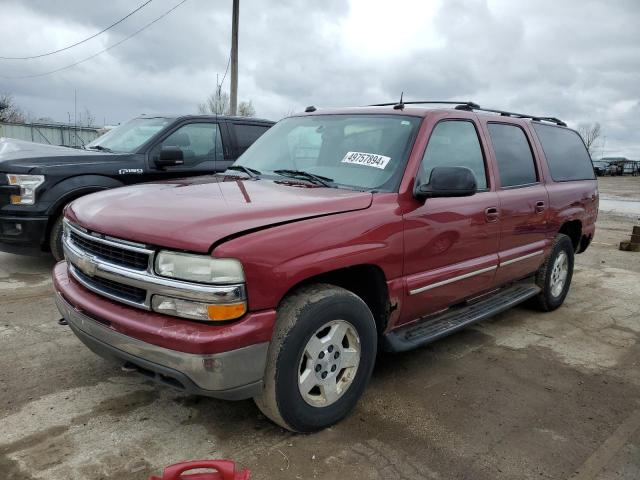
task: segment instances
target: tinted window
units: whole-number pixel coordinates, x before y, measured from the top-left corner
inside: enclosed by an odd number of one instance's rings
[[[195,123],[182,126],[162,141],[161,146],[173,146],[182,149],[185,166],[196,164],[205,161],[222,160],[224,155],[219,126],[217,124],[205,123]]]
[[[589,155],[583,142],[577,133],[568,129],[543,124],[533,123],[534,127],[542,146],[552,178],[556,181],[581,180],[594,178]]]
[[[266,126],[241,124],[240,124],[235,124],[234,127],[240,155],[259,138],[270,127]]]
[[[501,180],[502,187],[525,185],[535,183],[537,179],[533,156],[527,139],[522,129],[519,127],[512,125],[493,123],[489,123],[488,127],[498,167]]]
[[[476,177],[478,190],[486,189],[487,185],[484,161],[480,144],[475,127],[470,121],[444,121],[437,124],[432,133],[422,161],[420,172],[420,180],[424,183],[428,182],[432,168],[442,166],[460,166],[470,168]]]

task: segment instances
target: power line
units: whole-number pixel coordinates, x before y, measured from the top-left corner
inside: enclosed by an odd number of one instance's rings
[[[231,58],[231,54],[230,52],[228,59],[227,65],[222,80],[219,85],[221,86],[223,85],[229,69]]]
[[[96,57],[101,54],[106,52],[121,44],[140,33],[155,23],[168,15],[187,1],[188,0],[183,0],[152,21],[148,23],[128,36],[112,45],[92,55],[81,60],[57,69],[37,74],[18,76],[0,76],[0,78],[11,79],[20,79],[40,77],[59,72],[76,66]]]
[[[8,57],[0,56],[0,59],[5,60],[23,60],[39,58],[55,54],[67,50],[84,43],[98,36],[116,26],[135,13],[140,10],[153,1],[154,0],[147,0],[146,2],[139,6],[124,17],[123,17],[116,22],[110,25],[104,29],[87,38],[75,43],[60,49],[45,53],[37,55],[20,57]]]

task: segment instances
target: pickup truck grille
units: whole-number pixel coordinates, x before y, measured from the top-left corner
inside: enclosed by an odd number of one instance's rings
[[[138,304],[144,304],[146,297],[146,290],[100,277],[89,277],[76,268],[73,271],[74,276],[84,284],[93,290],[119,299]]]
[[[135,251],[109,243],[105,243],[98,239],[91,239],[86,236],[82,236],[72,229],[70,235],[71,242],[80,250],[88,254],[93,255],[101,259],[111,263],[138,270],[147,270],[149,263],[149,254]]]

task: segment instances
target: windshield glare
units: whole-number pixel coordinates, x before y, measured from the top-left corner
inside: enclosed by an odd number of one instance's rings
[[[336,186],[387,191],[395,191],[399,182],[421,118],[399,115],[314,115],[303,117],[293,117],[282,120],[262,135],[234,164],[254,169],[268,175],[276,175],[275,170],[300,170],[332,179]]]
[[[85,146],[86,148],[97,147],[101,147],[119,153],[133,153],[142,145],[171,122],[171,120],[166,118],[136,118],[113,129]]]

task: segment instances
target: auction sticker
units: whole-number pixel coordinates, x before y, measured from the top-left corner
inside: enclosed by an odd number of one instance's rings
[[[359,152],[347,152],[341,162],[366,166],[382,169],[384,169],[391,158],[386,156],[375,154]]]

